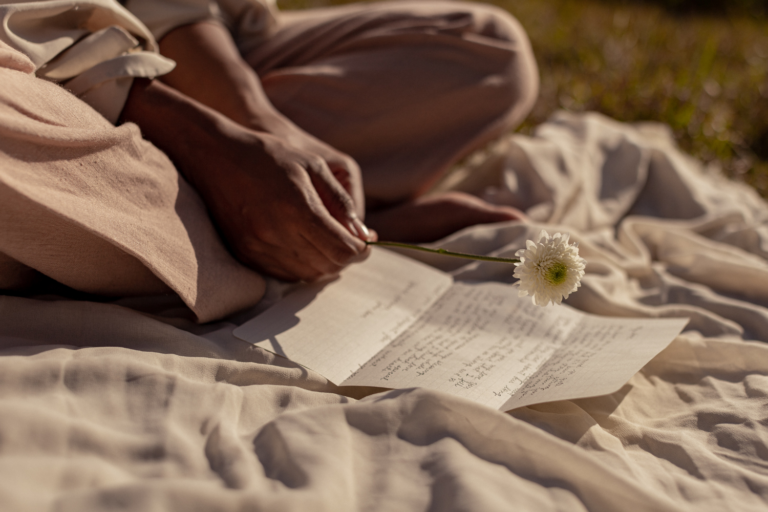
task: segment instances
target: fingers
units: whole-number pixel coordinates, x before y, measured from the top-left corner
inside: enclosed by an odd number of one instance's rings
[[[303,237],[331,262],[342,267],[350,263],[363,260],[370,254],[370,250],[364,242],[369,239],[371,235],[368,229],[357,216],[352,201],[346,192],[328,171],[327,167],[322,166],[314,176],[310,172],[311,188],[308,192],[310,196],[308,203],[311,207],[311,217],[304,220],[304,224],[311,228],[303,231]]]
[[[232,249],[238,259],[250,267],[288,281],[314,281],[326,275],[338,273],[342,268],[359,254],[358,248],[354,247],[354,242],[361,243],[337,224],[335,229],[352,242],[332,251],[318,249],[325,244],[335,243],[339,233],[328,231],[315,220],[300,220],[311,217],[312,213],[303,213],[297,217],[291,212],[298,212],[296,208],[290,207],[257,212],[237,237],[227,236],[233,242]],[[315,240],[308,240],[307,232],[314,232]],[[326,212],[330,221],[335,222]]]
[[[343,164],[335,163],[336,172],[332,172],[329,166],[321,159],[314,161],[308,170],[312,184],[324,206],[332,217],[340,223],[353,235],[364,241],[368,241],[370,237],[370,232],[358,215],[358,207],[364,200],[362,196],[362,187],[358,186],[359,178],[359,171],[355,162],[351,160]],[[361,196],[357,201],[353,199],[352,194]]]
[[[310,176],[325,171],[324,178],[329,180],[324,193],[335,202],[338,212],[348,212],[351,199],[330,174],[324,164],[309,160],[299,160],[289,164],[285,175],[294,185],[285,188],[282,195],[273,195],[272,199],[279,198],[267,212],[260,208],[265,201],[253,205],[254,211],[245,213],[250,220],[248,236],[239,239],[238,259],[253,267],[285,280],[294,281],[298,280],[313,281],[327,275],[337,273],[349,263],[365,259],[370,251],[362,240],[347,229],[329,213]]]
[[[220,172],[209,177],[199,188],[220,230],[238,260],[255,269],[289,281],[313,281],[327,275],[337,273],[348,264],[365,259],[371,252],[364,242],[372,235],[357,215],[354,196],[362,191],[358,168],[354,162],[336,151],[333,173],[321,155],[297,149],[270,135],[253,132],[238,133],[228,141],[231,146],[218,161]]]
[[[338,274],[347,264],[363,260],[369,255],[370,249],[364,245],[361,251],[357,252],[342,249],[338,252],[329,251],[326,246],[324,251],[317,249],[322,237],[318,236],[315,240],[310,240],[302,234],[289,240],[282,240],[280,245],[266,244],[262,242],[250,246],[245,257],[237,257],[242,261],[252,267],[284,280],[291,281],[314,281],[328,275]]]
[[[360,169],[355,160],[348,156],[343,154],[339,154],[333,157],[325,159],[331,173],[353,200],[357,215],[362,218],[365,212],[365,200],[362,182],[362,177]]]
[[[298,247],[297,251],[287,250],[285,246],[267,244],[262,241],[253,241],[245,251],[241,251],[237,258],[242,262],[253,268],[283,280],[290,281],[305,281],[309,282],[317,280],[324,276],[338,273],[344,267],[332,263],[311,244],[305,240],[296,240],[291,244]]]

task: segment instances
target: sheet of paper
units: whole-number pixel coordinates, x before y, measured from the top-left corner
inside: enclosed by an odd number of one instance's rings
[[[656,319],[644,319],[614,318],[585,315],[575,327],[568,339],[550,358],[500,409],[504,411],[528,405],[567,399],[569,400],[608,394],[619,390],[628,380],[677,336],[689,321],[684,318]]]
[[[496,283],[465,284],[457,283],[403,334],[394,340],[343,384],[401,388],[406,387],[422,387],[452,393],[498,409],[565,343],[572,330],[579,322],[582,314],[568,307],[544,308],[533,305],[530,299],[518,297],[517,289],[509,285]]]
[[[584,314],[566,306],[540,308],[533,305],[529,298],[519,298],[514,287],[495,283],[466,284],[457,282],[425,315],[342,384],[400,388],[407,387],[422,387],[450,393],[504,410],[541,402],[601,395],[616,391],[657,353],[668,345],[687,323],[687,319],[635,319],[600,317]]]
[[[341,383],[403,332],[430,308],[452,285],[452,279],[449,275],[413,260],[384,249],[373,247],[371,255],[365,262],[350,266],[334,281],[303,287],[289,295],[265,312],[242,325],[234,331],[235,336],[263,347],[317,371],[334,383]]]

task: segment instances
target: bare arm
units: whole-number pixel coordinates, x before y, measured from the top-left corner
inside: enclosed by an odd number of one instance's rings
[[[241,262],[281,278],[312,280],[337,271],[348,263],[368,254],[364,242],[370,235],[361,220],[365,208],[359,169],[353,159],[337,151],[298,128],[273,107],[264,93],[257,75],[241,58],[228,32],[219,23],[206,21],[176,28],[161,41],[161,52],[176,61],[177,69],[162,78],[165,84],[136,82],[123,113],[123,119],[138,123],[145,136],[168,154],[203,198],[226,241]]]
[[[345,228],[328,210],[316,184],[335,182],[324,160],[316,155],[294,148],[275,136],[243,127],[216,111],[158,81],[136,80],[123,111],[123,120],[137,123],[145,136],[167,154],[201,195],[220,231],[238,259],[250,266],[287,280],[312,280],[339,270],[349,263],[367,256],[367,248],[361,239],[351,234],[352,228]]]
[[[258,76],[241,57],[227,30],[216,21],[205,21],[183,26],[168,33],[160,42],[160,49],[162,54],[176,61],[177,65],[172,72],[162,77],[162,81],[181,92],[220,112],[240,124],[257,130],[266,131],[280,122],[291,123],[272,106],[263,90]]]
[[[259,78],[251,67],[241,57],[228,31],[221,25],[213,21],[205,21],[177,28],[165,36],[160,43],[161,53],[177,62],[177,68],[160,79],[177,90],[225,115],[243,126],[277,136],[293,147],[315,154],[324,160],[338,182],[352,199],[354,211],[361,219],[364,214],[364,199],[359,168],[352,158],[336,150],[299,128],[273,107],[263,90]],[[338,211],[337,204],[326,204],[333,216],[344,222],[343,215],[348,212]]]

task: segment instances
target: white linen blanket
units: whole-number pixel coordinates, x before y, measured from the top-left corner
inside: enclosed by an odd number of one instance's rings
[[[396,390],[363,397],[372,390],[335,388],[319,375],[232,337],[231,330],[257,309],[213,325],[198,326],[173,314],[181,303],[167,299],[127,300],[109,303],[0,296],[0,509],[7,511],[55,511],[414,510],[447,511],[765,510],[768,505],[768,248],[768,207],[753,191],[706,171],[675,148],[663,126],[629,126],[593,114],[558,114],[532,137],[513,134],[468,164],[471,174],[454,173],[450,186],[525,207],[535,222],[477,226],[434,245],[454,250],[509,256],[542,228],[569,232],[589,264],[582,288],[567,301],[575,307],[598,314],[636,317],[689,316],[688,329],[618,392],[608,396],[527,407],[506,414],[444,394],[420,390]],[[511,280],[509,267],[419,255],[421,259],[450,272],[459,280]],[[271,286],[271,300],[278,298],[280,287]]]

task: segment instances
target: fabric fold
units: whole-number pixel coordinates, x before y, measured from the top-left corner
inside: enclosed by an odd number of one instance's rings
[[[510,510],[563,511],[586,510],[763,510],[768,499],[768,346],[768,303],[759,281],[741,272],[726,286],[698,279],[711,263],[696,257],[704,252],[720,261],[723,277],[732,263],[763,272],[767,205],[748,188],[705,173],[657,129],[621,124],[596,114],[560,113],[534,136],[512,135],[512,145],[500,145],[473,161],[479,171],[467,185],[498,198],[515,193],[510,184],[526,189],[533,178],[540,191],[552,191],[552,209],[563,223],[507,223],[471,227],[435,244],[451,250],[510,256],[542,228],[569,233],[589,262],[582,288],[568,298],[568,304],[603,316],[689,316],[689,328],[616,393],[587,399],[540,404],[504,413],[444,394],[422,390],[381,390],[334,387],[317,373],[233,337],[233,329],[255,312],[206,325],[165,314],[173,303],[162,298],[124,300],[110,304],[0,296],[0,492],[0,503],[20,509],[102,510],[104,503],[118,502],[122,510],[301,510]],[[453,272],[456,280],[509,280],[512,273],[506,265],[452,260],[424,254],[425,261]],[[681,189],[656,189],[641,168],[650,161],[636,156],[660,153]],[[584,187],[590,215],[578,201],[557,205],[575,181],[602,185]],[[50,116],[34,125],[52,140],[60,120]],[[665,204],[684,192],[688,209],[672,209]],[[757,295],[739,298],[734,290],[738,282]],[[549,173],[559,157],[566,176]],[[646,196],[649,186],[657,194],[655,203]],[[681,263],[690,261],[686,275],[678,272]],[[164,243],[174,242],[173,229]]]
[[[108,0],[76,0],[28,1],[2,0],[0,4],[0,40],[27,56],[34,64],[38,76],[58,82],[68,80],[74,83],[71,90],[113,124],[117,121],[134,77],[154,78],[171,71],[176,64],[159,55],[156,41],[146,27],[133,15],[116,2]]]

